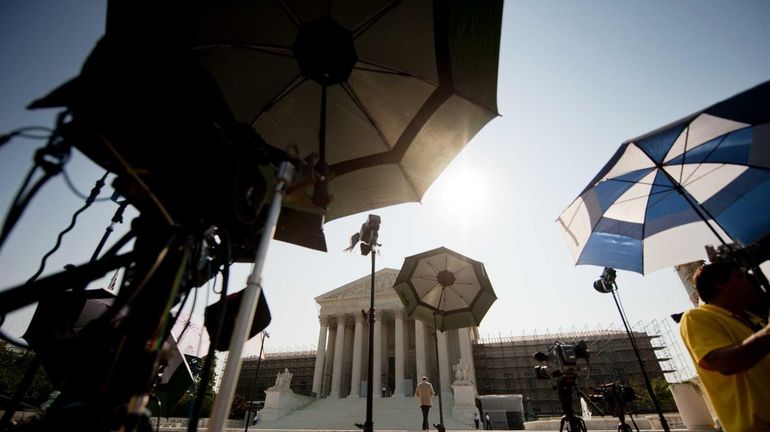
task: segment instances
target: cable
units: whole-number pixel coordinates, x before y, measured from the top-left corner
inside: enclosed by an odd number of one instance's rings
[[[170,310],[173,306],[178,290],[181,285],[191,255],[189,247],[184,247],[182,254],[182,258],[178,266],[172,285],[171,289],[167,298],[164,310],[163,315],[154,332],[154,340],[149,341],[153,350],[160,350],[163,344],[171,330],[171,326],[169,326]]]
[[[194,310],[197,303],[198,289],[194,288],[193,300],[191,310],[188,315],[187,320],[178,337],[178,341],[182,339],[190,326],[192,319],[192,315]],[[180,306],[179,311],[176,316],[173,323],[170,328],[174,329],[173,328],[181,315],[185,305],[190,295],[190,289],[187,293]]]
[[[218,273],[216,274],[215,274],[211,289],[214,294],[221,294],[221,290],[219,291],[217,291],[216,285],[218,277]]]
[[[170,325],[167,325],[160,341],[166,341],[171,333],[177,322],[179,318],[182,314],[185,306],[190,296],[190,292],[194,289],[189,289],[185,295],[181,303],[178,311],[171,321]],[[192,314],[197,303],[197,299],[198,293],[197,288],[195,288],[191,310],[186,323],[177,339],[177,343],[180,339],[181,340],[191,323],[192,319]]]
[[[53,130],[47,127],[39,126],[29,126],[17,129],[3,135],[0,135],[0,147],[1,147],[15,137],[21,137],[29,139],[35,139],[44,140],[49,139],[53,132]],[[33,132],[46,132],[46,135],[37,135]]]
[[[107,148],[117,160],[126,172],[147,195],[156,206],[161,215],[169,225],[174,226],[176,223],[163,204],[140,177],[136,171],[121,155],[114,147],[110,141],[103,135],[100,134],[98,135]]]
[[[118,312],[124,308],[128,304],[133,303],[149,282],[152,277],[158,269],[168,253],[171,246],[175,241],[178,234],[175,231],[158,254],[155,260],[146,273],[144,277],[135,288],[133,293],[129,296],[118,296],[113,303],[113,305],[98,318],[104,323],[108,323],[114,319]],[[117,246],[113,246],[108,253],[114,250]]]
[[[26,285],[37,279],[44,270],[46,265],[47,259],[57,251],[61,245],[64,236],[72,230],[76,225],[78,216],[91,206],[104,185],[108,172],[105,173],[96,183],[84,205],[74,213],[68,226],[58,234],[55,245],[44,255],[35,274],[27,280]]]
[[[62,169],[62,175],[65,181],[65,183],[72,193],[82,200],[87,200],[89,197],[79,191],[72,181],[69,175],[65,169]],[[111,201],[111,197],[104,197],[102,198],[96,198],[92,200],[95,202]]]
[[[31,200],[48,181],[56,175],[61,172],[70,155],[70,147],[58,132],[59,128],[63,125],[68,114],[66,111],[59,114],[57,118],[57,129],[50,136],[46,145],[35,152],[33,166],[28,173],[21,187],[17,193],[6,216],[0,236],[0,250],[15,225]],[[41,168],[45,174],[36,181],[31,188],[27,189],[37,168]],[[0,141],[1,146],[4,141]]]
[[[127,233],[122,236],[108,251],[103,254],[102,258],[117,255],[120,249],[125,246],[128,242],[132,240],[136,237],[136,233],[131,228]]]
[[[40,178],[27,192],[26,189],[38,167],[34,166],[28,173],[11,206],[6,216],[0,235],[0,250],[8,236],[26,208],[30,200],[53,175],[47,174]]]

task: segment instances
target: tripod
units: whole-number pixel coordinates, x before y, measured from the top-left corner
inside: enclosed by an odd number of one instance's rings
[[[617,409],[617,414],[619,421],[617,432],[633,432],[631,427],[626,423],[625,418],[625,403],[621,400]],[[636,427],[636,431],[639,432],[638,426],[634,423]],[[632,420],[633,422],[633,417]]]
[[[563,432],[567,425],[567,431],[572,432],[588,432],[585,423],[582,417],[576,415],[573,408],[572,399],[573,389],[576,389],[575,381],[577,377],[571,374],[567,374],[560,377],[557,384],[558,395],[561,403],[564,414],[561,418],[559,431]],[[579,395],[583,392],[578,389]],[[590,401],[587,397],[585,400]]]
[[[624,399],[624,389],[630,390],[630,388],[625,387],[617,383],[613,383],[604,387],[603,397],[607,404],[614,412],[614,413],[618,418],[619,422],[617,430],[619,432],[632,432],[631,427],[626,423],[625,418],[626,411],[625,402],[627,400],[633,399],[633,396],[629,399]],[[634,424],[637,432],[639,432],[639,429],[632,417],[629,416]],[[607,386],[611,386],[608,390]]]

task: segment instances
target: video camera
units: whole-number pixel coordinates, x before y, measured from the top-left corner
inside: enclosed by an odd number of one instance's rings
[[[536,352],[533,356],[537,361],[549,364],[535,366],[536,376],[539,379],[544,379],[559,378],[563,376],[575,376],[578,370],[577,365],[577,359],[581,359],[588,360],[589,354],[587,346],[585,341],[581,341],[574,345],[572,345],[557,341],[549,347],[547,353],[540,352]]]
[[[634,389],[619,382],[613,382],[601,385],[596,388],[597,393],[589,394],[589,398],[593,402],[604,406],[606,412],[610,412],[613,416],[621,416],[625,411],[625,404],[636,399]]]
[[[738,243],[723,244],[716,247],[708,245],[705,247],[710,262],[714,263],[721,262],[728,262],[737,265],[759,291],[762,297],[764,304],[770,304],[770,283],[759,267],[760,264],[770,259],[770,234],[768,234],[758,240],[754,243],[749,245],[742,245]]]

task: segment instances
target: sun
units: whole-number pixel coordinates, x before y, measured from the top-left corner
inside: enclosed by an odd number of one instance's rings
[[[458,224],[465,227],[483,223],[485,214],[490,211],[488,195],[490,184],[488,177],[481,168],[464,160],[459,160],[455,163],[450,165],[435,182],[431,202],[425,202],[437,212],[439,217],[452,225]]]

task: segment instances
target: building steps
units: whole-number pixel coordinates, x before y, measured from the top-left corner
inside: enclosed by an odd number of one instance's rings
[[[292,412],[281,418],[274,421],[261,421],[254,427],[260,429],[302,429],[347,430],[356,429],[355,423],[363,423],[366,417],[366,397],[360,398],[334,398],[318,399],[305,407]],[[373,420],[375,430],[420,430],[422,421],[422,414],[415,398],[394,396],[393,397],[375,398],[373,402]],[[453,397],[445,394],[443,398],[444,423],[447,429],[473,429],[473,421],[469,418],[467,425],[452,418]],[[438,399],[434,399],[433,406],[430,411],[429,418],[430,424],[438,423],[439,417]]]

